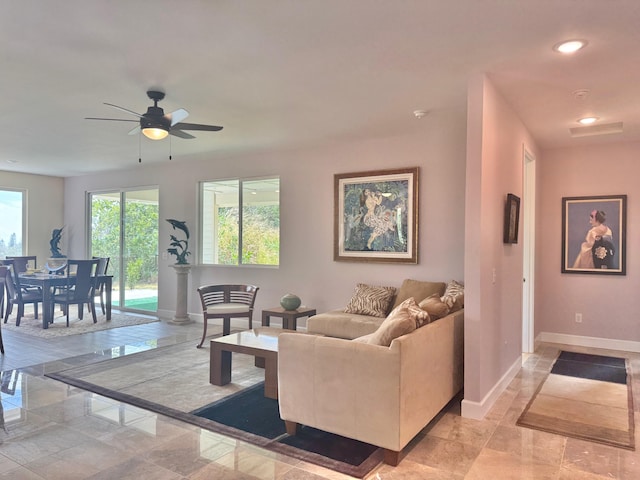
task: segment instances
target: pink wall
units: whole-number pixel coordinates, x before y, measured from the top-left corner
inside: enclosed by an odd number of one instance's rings
[[[121,187],[156,185],[160,188],[160,218],[183,218],[196,232],[198,181],[239,177],[281,176],[281,254],[279,267],[233,267],[193,266],[190,277],[189,312],[197,313],[202,310],[194,287],[211,283],[254,283],[261,287],[255,304],[257,311],[277,305],[281,296],[289,292],[299,295],[304,303],[320,312],[346,306],[357,282],[399,287],[404,278],[446,281],[453,279],[463,280],[465,167],[465,111],[437,111],[418,121],[410,112],[382,138],[346,141],[303,150],[282,152],[261,152],[249,156],[222,158],[209,154],[150,165],[133,161],[130,170],[69,178],[65,179],[65,220],[69,225],[71,253],[78,256],[85,255],[86,240],[84,236],[85,207],[84,200],[85,192]],[[333,261],[334,195],[334,174],[414,166],[420,167],[419,226],[419,261],[418,265],[341,262]],[[175,309],[175,273],[169,266],[173,259],[160,261],[159,308],[166,315]],[[160,224],[160,248],[166,250],[171,227],[164,220]],[[190,245],[196,259],[197,237]]]
[[[469,81],[468,126],[465,226],[465,403],[481,405],[484,399],[521,355],[522,321],[522,239],[516,244],[503,244],[503,212],[507,193],[512,193],[522,198],[521,211],[527,199],[522,199],[523,147],[535,153],[536,147],[525,127],[514,112],[485,76],[478,76]]]
[[[546,332],[640,342],[640,327],[636,313],[640,308],[640,297],[638,287],[640,260],[637,249],[640,219],[640,198],[636,195],[640,173],[640,143],[614,143],[603,145],[549,150],[544,152],[539,165],[538,187],[540,201],[537,216],[537,241],[538,249],[536,271],[535,335]],[[627,251],[626,276],[561,273],[562,197],[628,194],[627,213]],[[583,323],[575,323],[575,313],[583,313]]]

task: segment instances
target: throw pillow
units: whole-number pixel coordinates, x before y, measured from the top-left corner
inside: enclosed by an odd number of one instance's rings
[[[442,302],[440,296],[437,294],[433,294],[420,302],[418,306],[427,312],[431,318],[431,320],[434,320],[445,317],[449,312],[450,309],[446,303]]]
[[[413,297],[417,303],[435,293],[441,296],[444,294],[446,286],[444,282],[437,282],[421,281],[409,279],[405,279],[402,284],[395,299],[394,307],[399,305],[407,299]]]
[[[404,303],[396,307],[387,317],[373,334],[368,338],[368,343],[376,345],[386,346],[390,346],[392,340],[406,334],[416,330],[416,323],[414,318],[410,314],[408,306]],[[408,299],[407,302],[414,299]]]
[[[413,318],[416,324],[416,328],[419,328],[431,322],[431,318],[429,313],[417,305],[414,298],[412,297],[403,302],[403,303],[407,308],[411,317]]]
[[[464,307],[464,285],[452,279],[447,285],[445,292],[441,299],[443,303],[447,304],[451,312],[458,311]]]
[[[356,286],[355,292],[345,309],[345,313],[359,314],[380,317],[385,317],[388,312],[396,290],[395,287],[373,286],[361,283]]]

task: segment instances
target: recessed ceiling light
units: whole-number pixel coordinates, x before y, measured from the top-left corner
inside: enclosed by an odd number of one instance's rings
[[[569,54],[574,53],[586,46],[588,42],[584,40],[573,39],[575,40],[570,40],[561,42],[555,45],[554,45],[553,49],[560,53]]]
[[[596,122],[599,118],[597,117],[592,116],[590,117],[586,117],[580,118],[577,122],[583,125],[590,125]]]

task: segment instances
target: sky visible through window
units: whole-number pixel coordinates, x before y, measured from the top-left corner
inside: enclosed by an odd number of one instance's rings
[[[12,234],[15,234],[15,241],[20,244],[22,243],[22,224],[23,192],[19,191],[4,190],[0,190],[0,239],[5,245],[9,244]]]

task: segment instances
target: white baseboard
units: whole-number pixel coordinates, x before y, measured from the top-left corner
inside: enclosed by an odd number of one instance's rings
[[[637,353],[640,352],[640,342],[634,341],[611,339],[555,333],[543,332],[536,337],[536,345],[541,342],[548,343],[555,343],[578,346],[606,349],[620,351],[633,352]]]
[[[520,356],[502,377],[479,403],[463,399],[461,403],[461,416],[467,418],[482,420],[512,380],[520,370],[522,366],[522,359]]]

